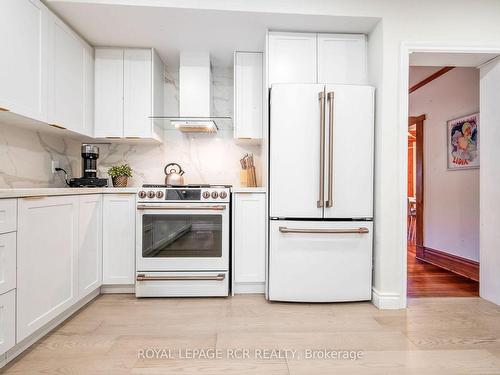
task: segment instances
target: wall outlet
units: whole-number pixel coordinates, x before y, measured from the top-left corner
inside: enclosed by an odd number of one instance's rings
[[[52,174],[57,173],[56,168],[59,168],[59,161],[57,160],[52,160],[51,163],[51,170]]]

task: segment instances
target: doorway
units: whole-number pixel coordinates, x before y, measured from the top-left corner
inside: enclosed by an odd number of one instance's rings
[[[425,111],[418,113],[407,111],[410,117],[406,117],[404,132],[405,137],[406,155],[404,159],[405,174],[409,178],[405,182],[407,194],[404,199],[407,223],[407,241],[405,248],[405,262],[407,273],[407,293],[409,297],[430,296],[467,296],[479,294],[479,284],[468,275],[462,276],[463,272],[454,265],[441,264],[443,257],[439,258],[441,254],[430,250],[423,234],[425,226],[422,217],[419,221],[417,216],[424,216],[424,209],[430,203],[418,198],[418,177],[424,178],[425,173],[417,167],[420,162],[420,169],[425,169],[425,159],[422,152],[418,158],[419,146],[423,150],[423,140],[428,139],[424,135],[428,118]],[[434,68],[426,78],[441,70],[446,74],[455,67],[464,68],[479,69],[484,64],[497,56],[499,51],[475,53],[461,51],[456,49],[451,53],[435,47],[423,47],[419,45],[414,47],[406,46],[406,52],[416,52],[411,58],[415,61],[414,56],[424,66],[428,66]],[[409,94],[410,82],[406,81],[402,86],[406,86],[406,99]],[[406,59],[406,72],[410,71],[410,59]],[[446,135],[446,120],[440,130]],[[420,128],[420,140],[417,134],[417,123]],[[435,281],[444,282],[447,286],[433,283]],[[429,183],[420,182],[423,189]],[[479,266],[475,276],[479,281]],[[479,225],[477,225],[477,238],[479,238]],[[479,180],[479,170],[477,170],[477,180]],[[479,252],[479,239],[477,247]],[[465,112],[458,115],[466,115]]]

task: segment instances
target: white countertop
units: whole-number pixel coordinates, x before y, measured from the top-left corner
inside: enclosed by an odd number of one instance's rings
[[[98,194],[106,194],[127,193],[134,194],[138,192],[138,187],[133,187],[119,188],[110,187],[106,188],[22,188],[0,189],[0,198],[14,198],[38,196],[46,196],[69,195]]]
[[[235,186],[231,187],[231,191],[234,193],[266,193],[266,187],[233,187]]]

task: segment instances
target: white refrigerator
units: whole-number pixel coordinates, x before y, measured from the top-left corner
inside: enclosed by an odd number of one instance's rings
[[[317,84],[277,84],[271,86],[270,99],[269,201],[269,231],[268,296],[270,300],[305,302],[332,302],[370,300],[372,278],[373,204],[374,88],[365,86]]]

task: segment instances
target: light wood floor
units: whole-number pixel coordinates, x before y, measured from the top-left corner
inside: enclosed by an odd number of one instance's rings
[[[411,297],[474,297],[479,296],[479,283],[467,278],[431,264],[416,259],[416,250],[415,245],[408,244],[407,261],[407,294]]]
[[[5,374],[95,374],[99,375],[130,374],[332,374],[500,374],[500,307],[478,298],[428,298],[410,299],[408,310],[378,310],[371,303],[306,304],[269,303],[260,295],[242,295],[231,298],[176,299],[137,299],[132,295],[102,295],[20,358],[5,368]],[[357,360],[308,360],[304,359],[234,360],[143,359],[138,357],[138,350],[148,348],[169,349],[216,349],[240,348],[255,349],[296,349],[301,356],[306,349],[362,350],[364,358]]]

